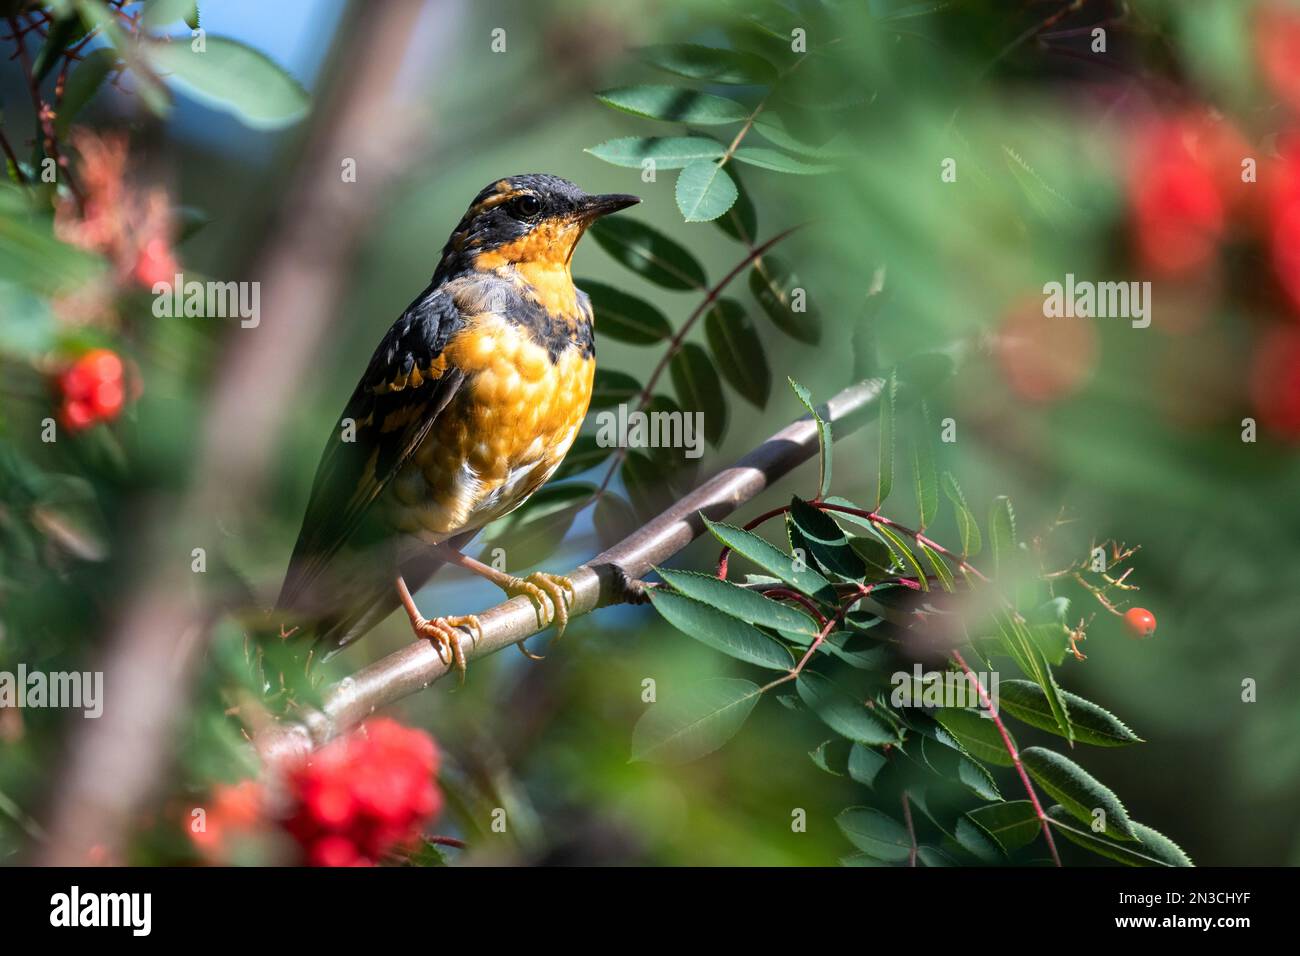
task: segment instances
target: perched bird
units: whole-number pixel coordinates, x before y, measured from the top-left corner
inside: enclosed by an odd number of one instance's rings
[[[432,640],[445,660],[464,673],[465,661],[455,628],[464,627],[477,640],[480,626],[474,616],[424,618],[411,597],[440,565],[453,562],[483,575],[511,596],[528,595],[537,609],[541,627],[554,622],[562,633],[574,592],[568,579],[539,571],[521,579],[473,560],[459,551],[481,527],[518,507],[547,481],[571,446],[588,409],[594,374],[593,314],[590,299],[573,285],[570,264],[576,245],[592,221],[641,201],[632,195],[590,195],[560,177],[530,173],[499,180],[480,191],[452,233],[430,282],[385,334],[342,413],[323,453],[276,611],[311,636],[327,656],[362,635],[401,605],[417,635]]]

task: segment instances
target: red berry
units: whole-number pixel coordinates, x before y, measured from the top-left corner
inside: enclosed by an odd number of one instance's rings
[[[102,421],[112,421],[121,412],[126,396],[125,368],[122,360],[113,350],[101,348],[86,352],[59,374],[57,384],[63,398],[62,417],[65,424],[71,430],[82,430]]]
[[[1269,3],[1257,9],[1255,21],[1255,41],[1259,62],[1266,79],[1276,95],[1296,110],[1300,110],[1300,13],[1279,3]]]
[[[1143,639],[1151,636],[1156,631],[1156,620],[1154,615],[1149,611],[1143,608],[1132,608],[1125,613],[1124,618],[1125,625],[1133,639]]]

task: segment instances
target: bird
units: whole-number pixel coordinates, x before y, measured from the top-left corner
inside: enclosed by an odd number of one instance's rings
[[[402,607],[416,636],[433,642],[441,659],[464,679],[466,663],[457,628],[467,630],[473,643],[482,638],[476,615],[425,617],[412,597],[439,567],[450,562],[482,575],[508,594],[532,600],[541,628],[554,623],[562,635],[575,592],[570,579],[541,571],[519,578],[466,556],[461,549],[486,525],[518,508],[550,478],[571,447],[588,410],[596,365],[592,300],[574,285],[570,267],[576,246],[592,222],[641,202],[634,194],[589,194],[560,176],[535,173],[496,179],[476,195],[444,246],[430,281],[384,334],[340,415],[322,453],[276,607],[282,637],[314,635],[309,659],[332,656]]]

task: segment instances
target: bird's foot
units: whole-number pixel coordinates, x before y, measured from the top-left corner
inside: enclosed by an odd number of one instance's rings
[[[517,578],[502,587],[509,597],[526,596],[533,603],[538,615],[539,629],[555,623],[557,638],[563,635],[568,622],[569,610],[576,600],[576,589],[570,578],[544,572],[535,572],[522,579]],[[531,659],[541,659],[525,650],[521,642],[520,647]]]
[[[463,684],[466,671],[466,660],[461,642],[459,630],[463,628],[470,636],[472,646],[476,646],[482,638],[482,629],[478,617],[474,615],[447,616],[431,619],[419,618],[412,621],[413,629],[418,637],[430,640],[442,660],[457,671],[460,682]]]

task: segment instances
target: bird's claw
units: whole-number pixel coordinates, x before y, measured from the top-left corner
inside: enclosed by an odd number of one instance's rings
[[[466,661],[458,630],[462,628],[469,634],[472,646],[477,646],[482,636],[482,629],[478,617],[474,615],[446,616],[433,619],[421,619],[413,623],[418,636],[430,640],[442,661],[457,671],[460,682],[464,682],[466,670]]]
[[[567,626],[570,608],[576,600],[576,589],[570,578],[544,572],[535,572],[505,588],[509,597],[526,596],[533,603],[538,615],[539,628],[545,628],[554,622],[558,637],[562,636]]]

